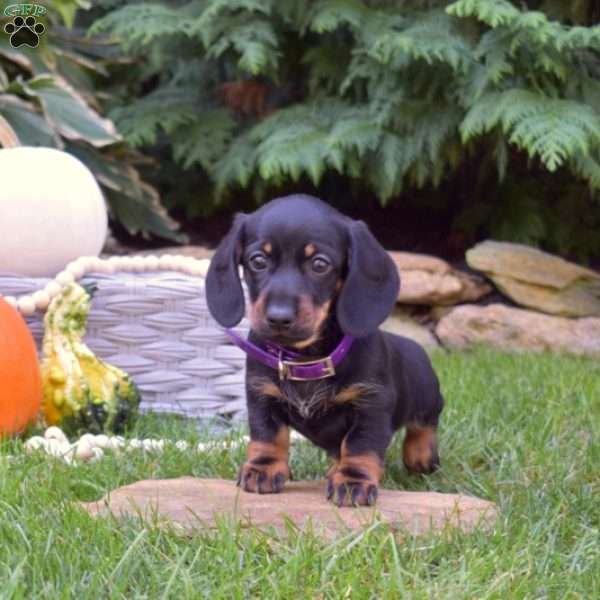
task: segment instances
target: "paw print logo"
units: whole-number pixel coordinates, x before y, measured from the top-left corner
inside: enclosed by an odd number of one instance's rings
[[[24,45],[35,48],[39,45],[39,37],[45,32],[45,26],[36,20],[33,16],[29,16],[25,19],[20,16],[16,16],[12,22],[7,23],[4,27],[4,32],[10,35],[10,43],[13,48],[18,48]]]

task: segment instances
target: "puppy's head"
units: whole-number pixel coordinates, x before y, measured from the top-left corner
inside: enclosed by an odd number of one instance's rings
[[[331,316],[336,317],[342,330],[356,337],[362,337],[374,331],[390,312],[397,298],[399,279],[394,263],[372,235],[363,222],[351,220],[316,198],[303,195],[293,195],[272,201],[250,215],[238,215],[230,232],[218,247],[211,263],[206,281],[207,302],[210,312],[221,325],[232,328],[244,315],[244,298],[238,269],[241,264],[250,299],[248,314],[252,329],[259,336],[287,346],[302,348],[308,346],[318,339],[326,320]]]

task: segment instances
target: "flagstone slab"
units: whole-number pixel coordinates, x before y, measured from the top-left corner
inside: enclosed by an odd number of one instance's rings
[[[392,490],[380,490],[376,507],[338,508],[325,499],[325,481],[308,481],[288,482],[281,494],[252,494],[241,491],[233,481],[217,479],[202,479],[185,477],[176,479],[139,481],[112,491],[97,502],[81,503],[92,516],[134,516],[174,525],[188,532],[200,529],[214,529],[219,518],[231,519],[245,526],[253,525],[262,529],[271,525],[283,532],[287,519],[302,529],[310,522],[313,529],[328,537],[351,530],[361,530],[378,519],[405,533],[417,534],[441,530],[448,525],[466,531],[491,528],[497,516],[496,506],[491,502],[469,496],[431,492],[415,492]]]
[[[542,312],[565,317],[600,317],[600,273],[586,268],[535,248],[519,244],[488,240],[479,244],[466,252],[466,259],[470,267],[483,272],[491,279],[501,292],[518,304]]]

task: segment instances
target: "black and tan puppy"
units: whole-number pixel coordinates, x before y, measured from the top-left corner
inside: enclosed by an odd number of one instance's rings
[[[443,402],[436,376],[424,350],[411,340],[377,330],[396,302],[400,283],[395,265],[363,222],[351,220],[318,199],[300,194],[273,200],[252,214],[236,216],[232,229],[219,246],[211,262],[206,282],[207,302],[212,315],[223,326],[232,327],[242,319],[246,307],[238,269],[241,264],[250,299],[248,314],[251,326],[247,364],[247,396],[250,436],[247,461],[240,470],[239,484],[245,491],[263,493],[280,492],[290,473],[288,464],[289,428],[294,428],[327,452],[334,462],[328,473],[328,497],[338,504],[374,504],[383,470],[384,455],[395,431],[406,426],[402,457],[408,470],[428,474],[439,465],[436,431]],[[298,355],[289,365],[310,364],[338,352],[342,339],[352,345],[337,366],[326,359],[320,379],[293,378],[293,366],[286,366],[281,354],[283,348]],[[257,357],[255,347],[264,353],[280,354],[276,368]]]

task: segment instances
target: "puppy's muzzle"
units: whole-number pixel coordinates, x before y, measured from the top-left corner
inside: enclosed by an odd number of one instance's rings
[[[265,320],[273,332],[278,334],[288,332],[295,322],[297,315],[293,307],[285,304],[274,303],[270,303],[265,312]]]

